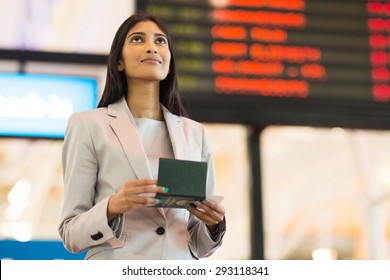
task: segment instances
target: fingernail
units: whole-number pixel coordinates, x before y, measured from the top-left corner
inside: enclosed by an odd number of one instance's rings
[[[209,199],[207,198],[205,198],[205,202],[209,202]]]
[[[157,203],[158,205],[161,201],[161,199],[157,199],[156,205]]]
[[[199,206],[200,204],[199,200],[198,202],[197,200],[195,203],[196,206]]]
[[[169,190],[169,188],[165,187],[164,188],[164,192],[168,192]]]

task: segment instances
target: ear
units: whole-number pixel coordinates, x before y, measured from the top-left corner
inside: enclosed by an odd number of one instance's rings
[[[119,61],[118,65],[117,66],[117,70],[120,72],[124,70],[124,67],[122,61]]]

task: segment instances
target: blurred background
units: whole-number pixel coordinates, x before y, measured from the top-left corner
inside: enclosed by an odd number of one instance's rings
[[[228,229],[222,246],[210,259],[388,259],[390,255],[390,90],[389,85],[390,3],[385,1],[341,0],[138,0],[0,0],[0,259],[82,259],[84,254],[69,254],[63,247],[57,231],[63,200],[61,153],[64,129],[70,113],[95,108],[105,82],[107,56],[114,35],[120,24],[135,11],[144,11],[159,16],[168,26],[174,42],[179,70],[179,87],[191,117],[205,124],[212,142],[219,195],[223,195]]]

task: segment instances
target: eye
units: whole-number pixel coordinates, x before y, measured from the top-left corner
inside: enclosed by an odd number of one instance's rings
[[[156,42],[159,44],[167,44],[167,42],[166,38],[162,37],[160,37],[156,39]]]
[[[142,38],[139,36],[134,36],[131,40],[131,42],[133,42],[137,43],[142,42]]]

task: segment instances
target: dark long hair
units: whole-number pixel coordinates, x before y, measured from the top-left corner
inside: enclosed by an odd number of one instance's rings
[[[122,23],[115,35],[108,58],[106,82],[102,97],[97,107],[106,107],[110,104],[115,102],[123,96],[126,98],[128,87],[126,77],[123,71],[118,71],[117,66],[122,56],[122,49],[128,32],[138,23],[144,21],[152,21],[164,32],[167,37],[169,50],[171,54],[170,66],[170,70],[166,78],[160,82],[160,93],[159,91],[160,103],[162,104],[171,112],[177,115],[183,116],[187,116],[187,113],[181,101],[178,89],[177,74],[175,58],[172,41],[166,27],[163,24],[159,19],[154,16],[142,13],[138,13],[131,16]]]

